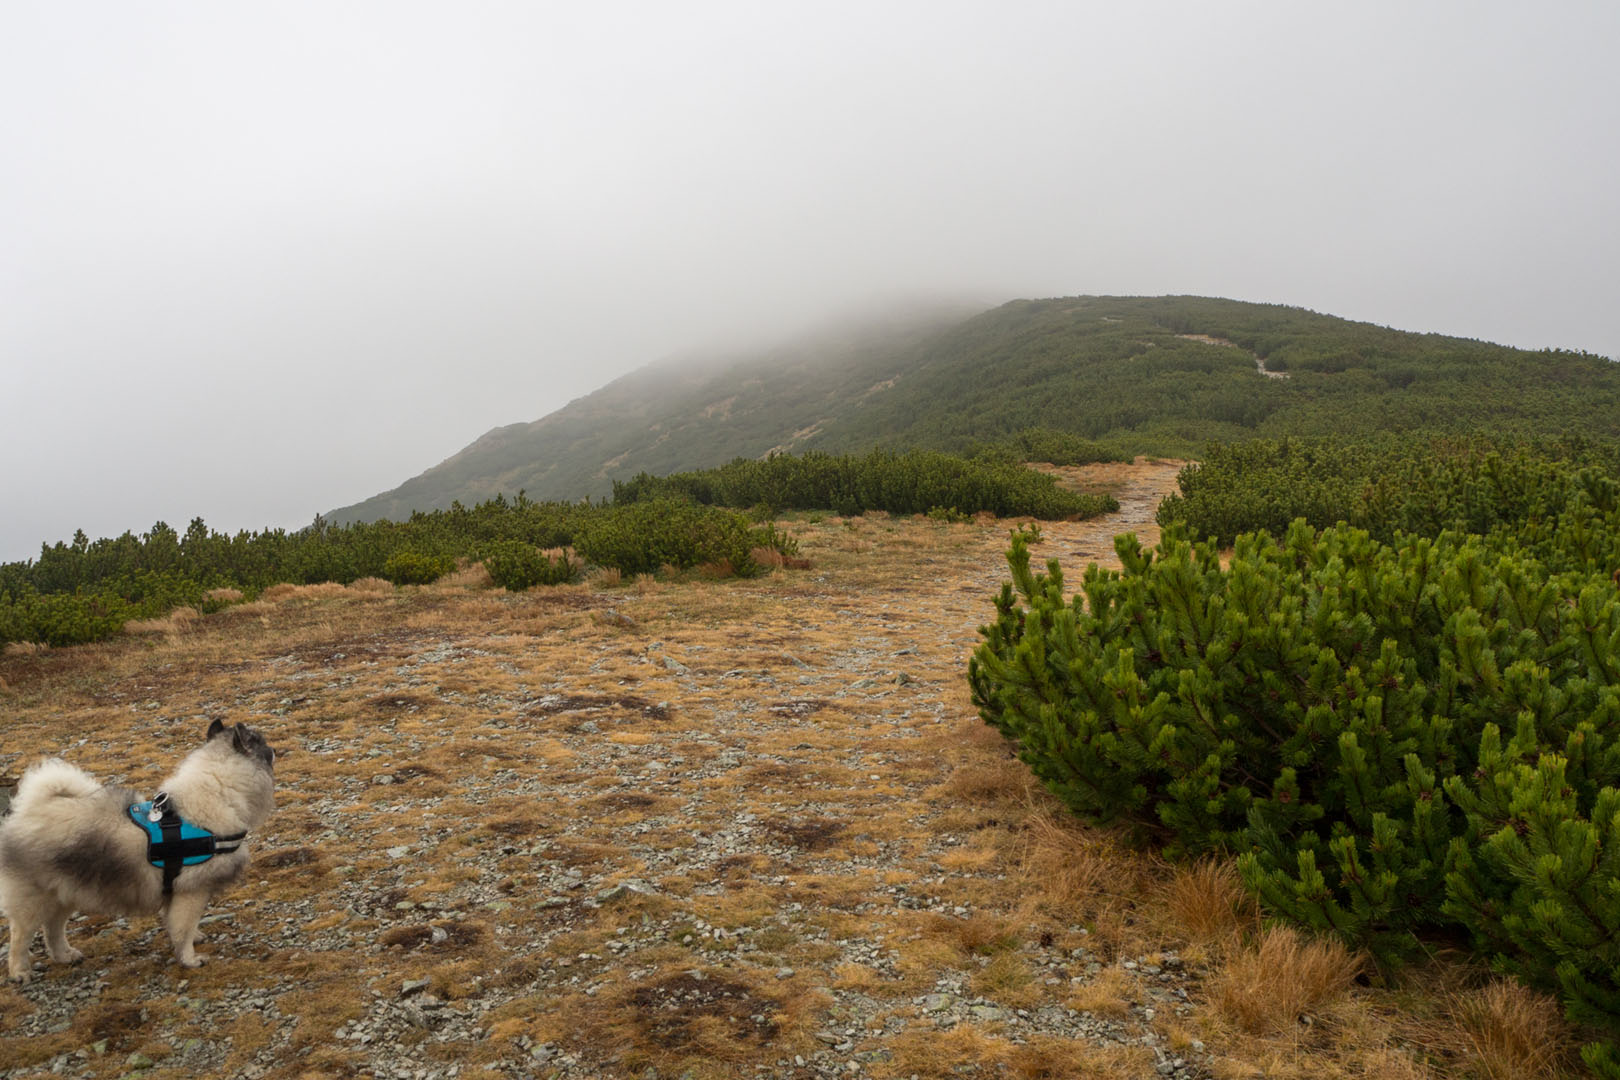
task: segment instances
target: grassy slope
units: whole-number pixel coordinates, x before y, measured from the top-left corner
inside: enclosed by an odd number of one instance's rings
[[[1393,330],[1286,307],[1190,297],[1088,298],[1013,302],[974,318],[937,340],[925,364],[916,369],[903,396],[897,390],[829,424],[819,444],[849,449],[883,439],[957,450],[1028,427],[1047,427],[1097,438],[1125,440],[1151,452],[1188,452],[1204,441],[1268,435],[1338,432],[1367,435],[1390,431],[1503,429],[1564,434],[1573,425],[1591,434],[1620,435],[1620,366],[1598,357],[1522,350],[1462,339]],[[1255,367],[1257,359],[1286,378],[1264,378]]]
[[[612,479],[708,467],[778,449],[863,450],[878,444],[961,450],[1035,426],[1117,441],[1135,452],[1191,454],[1208,441],[1290,433],[1476,430],[1620,435],[1620,365],[1592,356],[1519,350],[1475,341],[1391,330],[1286,307],[1190,297],[1084,298],[1013,302],[957,323],[867,333],[709,367],[664,365],[641,370],[534,423],[497,429],[447,461],[383,495],[334,512],[334,519],[393,517],[524,489],[535,499],[605,495]],[[1256,369],[1256,357],[1287,378],[1265,378]]]

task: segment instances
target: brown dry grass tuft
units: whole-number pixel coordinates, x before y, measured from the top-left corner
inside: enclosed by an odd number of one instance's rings
[[[1025,1008],[1035,1006],[1042,998],[1044,991],[1026,959],[1015,951],[1003,951],[994,956],[970,977],[969,984],[973,993],[1013,1008]]]
[[[9,642],[4,648],[4,655],[8,657],[25,657],[34,656],[47,651],[51,647],[43,643],[29,642]]]
[[[1000,760],[962,765],[954,771],[945,786],[946,793],[961,801],[969,803],[993,803],[999,801],[1023,801],[1036,789],[1038,783],[1026,765],[1014,760]]]
[[[697,972],[681,972],[631,989],[621,1001],[632,1013],[631,1024],[640,1032],[643,1043],[684,1055],[696,1055],[723,1060],[737,1055],[741,1044],[767,1044],[777,1035],[778,1025],[770,1016],[779,1010],[781,1004],[763,996],[743,982]]]
[[[1065,1080],[1082,1077],[1086,1080],[1132,1080],[1155,1075],[1153,1053],[1144,1047],[1115,1045],[1099,1046],[1083,1041],[1042,1037],[1021,1043],[989,1033],[970,1023],[942,1031],[920,1028],[907,1031],[888,1041],[893,1053],[892,1059],[874,1063],[872,1075],[882,1080],[953,1078],[965,1075],[996,1075],[1028,1080]]]
[[[1253,899],[1245,890],[1233,863],[1206,857],[1194,863],[1178,866],[1165,887],[1164,909],[1169,918],[1168,930],[1190,943],[1211,944],[1223,941],[1256,926],[1258,915]]]
[[[1017,873],[1026,896],[1025,907],[1068,921],[1077,915],[1089,920],[1096,942],[1120,952],[1136,950],[1152,943],[1143,938],[1148,927],[1136,914],[1142,897],[1152,894],[1154,883],[1152,863],[1127,847],[1119,836],[1108,830],[1089,826],[1050,804],[1033,812],[1024,824],[1024,849]]]
[[[1480,1080],[1553,1080],[1574,1068],[1568,1051],[1573,1035],[1556,1000],[1514,981],[1500,979],[1453,998],[1451,1013],[1453,1032],[1435,1032],[1431,1043],[1456,1045]]]
[[[592,995],[548,996],[531,1029],[536,1040],[569,1037],[591,1047],[596,1054],[611,1054],[624,1071],[613,1075],[638,1075],[649,1068],[659,1075],[688,1075],[706,1080],[737,1075],[746,1061],[810,1052],[809,1030],[816,1011],[828,1004],[825,996],[785,983],[762,984],[740,971],[687,967],[680,970],[664,970]]]
[[[243,600],[244,595],[241,590],[228,587],[210,589],[204,593],[204,599],[212,602],[226,604],[234,604]]]
[[[882,975],[874,969],[862,964],[847,962],[836,966],[833,971],[833,984],[837,989],[870,994],[882,985]]]
[[[1013,919],[980,913],[961,918],[944,915],[929,915],[923,920],[922,931],[924,935],[945,940],[964,956],[990,956],[1015,948],[1020,940]]]
[[[260,596],[260,600],[266,603],[279,604],[291,600],[315,601],[347,595],[348,589],[335,581],[311,585],[296,585],[288,583],[282,583],[270,586]]]
[[[541,550],[541,554],[553,562],[565,560],[569,563],[576,574],[584,568],[584,560],[570,547],[554,547]]]
[[[482,590],[494,588],[494,581],[482,563],[474,563],[469,565],[464,565],[446,575],[442,576],[434,583],[438,586],[448,588]]]
[[[1230,955],[1214,981],[1212,1000],[1219,1012],[1249,1034],[1266,1034],[1290,1029],[1303,1016],[1331,1001],[1348,988],[1364,966],[1364,957],[1350,953],[1340,942],[1324,939],[1309,939],[1291,927],[1275,926],[1266,928],[1254,942]]]
[[[487,940],[489,935],[488,928],[481,923],[446,920],[430,924],[421,924],[396,927],[382,933],[377,940],[384,948],[397,947],[409,950],[427,946],[446,951],[473,947]]]
[[[1013,1075],[1021,1080],[1064,1080],[1082,1075],[1089,1080],[1130,1080],[1156,1072],[1150,1053],[1143,1048],[1117,1046],[1077,1049],[1073,1040],[1042,1036],[1016,1048],[1011,1054],[1009,1063]]]
[[[1138,990],[1135,980],[1119,966],[1106,968],[1089,981],[1077,986],[1069,995],[1066,1006],[1078,1012],[1088,1012],[1104,1018],[1121,1019],[1129,1015]]]
[[[774,819],[764,823],[768,830],[787,843],[807,851],[820,851],[831,847],[844,832],[845,827],[841,822],[817,818],[799,819]]]
[[[376,577],[365,577],[354,580],[346,587],[349,592],[367,595],[389,595],[395,591],[395,586],[390,582],[384,579]]]
[[[178,634],[190,630],[201,616],[196,609],[188,607],[179,607],[170,612],[167,616],[144,620],[130,620],[124,624],[124,632],[132,634]]]
[[[138,1042],[144,1026],[144,1018],[140,1007],[128,1004],[109,1004],[96,1008],[89,1021],[89,1033],[94,1041],[107,1041],[106,1050],[118,1052],[133,1048]]]
[[[769,547],[756,547],[750,550],[750,558],[760,566],[769,570],[781,569],[784,565],[785,559],[781,552]]]

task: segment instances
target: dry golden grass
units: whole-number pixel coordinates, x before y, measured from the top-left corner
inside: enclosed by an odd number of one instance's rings
[[[203,594],[205,600],[221,604],[235,604],[243,600],[244,595],[241,590],[228,587],[210,589]]]
[[[494,582],[482,562],[470,563],[466,560],[462,560],[456,569],[438,578],[433,584],[442,588],[470,590],[482,590],[495,588]]]
[[[300,585],[285,583],[273,585],[263,591],[259,599],[265,603],[280,604],[290,601],[318,602],[331,599],[345,595],[348,591],[345,586],[332,582],[318,584]]]
[[[125,633],[136,634],[180,634],[192,629],[201,615],[196,609],[189,607],[179,607],[162,617],[144,620],[130,620],[124,624]]]
[[[827,1004],[825,996],[789,981],[753,979],[735,970],[686,966],[684,970],[663,970],[635,979],[615,979],[592,995],[573,993],[505,1013],[535,1016],[527,1031],[535,1040],[582,1042],[619,1061],[625,1074],[637,1075],[651,1068],[659,1075],[688,1075],[697,1080],[719,1080],[737,1075],[737,1070],[768,1048],[769,1053],[808,1053],[815,1044],[811,1038],[816,1012]]]
[[[395,590],[393,583],[379,577],[363,577],[349,583],[346,588],[349,592],[365,595],[391,595]]]
[[[1066,1001],[1068,1007],[1079,1012],[1088,1012],[1101,1017],[1118,1019],[1127,1016],[1138,992],[1135,980],[1123,969],[1116,965],[1105,969],[1092,979],[1079,985],[1070,992]]]
[[[783,568],[785,559],[782,553],[773,548],[765,547],[756,547],[750,550],[750,557],[758,565],[769,570],[777,570]]]
[[[988,998],[1010,1008],[1025,1008],[1037,1006],[1047,992],[1038,982],[1035,974],[1026,958],[1015,951],[1005,951],[995,955],[974,973],[969,981],[970,990],[976,995]]]
[[[855,963],[843,963],[834,968],[832,985],[837,989],[869,993],[878,989],[883,983],[882,975],[871,967]]]
[[[1016,760],[1004,759],[962,765],[953,772],[944,789],[947,794],[969,803],[986,803],[996,801],[1023,802],[1039,787],[1026,766]]]
[[[1431,1045],[1445,1045],[1457,1049],[1480,1080],[1553,1080],[1574,1071],[1575,1063],[1570,1053],[1571,1031],[1557,1000],[1515,982],[1498,979],[1451,997],[1448,1022],[1427,1032]]]
[[[1234,865],[1230,861],[1206,858],[1176,867],[1164,889],[1164,912],[1168,917],[1165,929],[1190,943],[1207,945],[1225,941],[1242,932],[1256,927],[1259,914],[1251,897],[1243,887]]]
[[[1019,940],[1016,921],[1008,917],[985,914],[974,914],[966,917],[930,915],[923,918],[918,932],[946,942],[954,948],[960,957],[991,956],[1015,947]]]
[[[1042,1037],[1019,1043],[975,1025],[960,1025],[947,1030],[909,1029],[889,1042],[893,1057],[873,1065],[871,1075],[882,1080],[902,1080],[914,1076],[921,1078],[952,1078],[964,1075],[1002,1075],[1027,1080],[1136,1080],[1155,1075],[1153,1054],[1144,1047],[1096,1046],[1073,1040]],[[976,1066],[972,1073],[963,1073],[966,1066]]]
[[[1340,942],[1323,939],[1310,939],[1292,927],[1274,926],[1264,929],[1253,942],[1231,953],[1216,977],[1212,996],[1219,1013],[1249,1034],[1267,1034],[1287,1030],[1307,1015],[1347,991],[1366,963],[1363,957],[1350,953]]]

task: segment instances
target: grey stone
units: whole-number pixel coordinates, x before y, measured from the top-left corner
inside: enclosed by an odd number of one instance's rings
[[[630,879],[607,888],[595,894],[592,898],[598,904],[606,903],[633,895],[640,895],[651,896],[657,895],[657,890],[646,882],[639,879]]]

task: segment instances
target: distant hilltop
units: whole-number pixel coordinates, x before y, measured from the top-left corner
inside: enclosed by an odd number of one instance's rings
[[[1528,351],[1474,340],[1395,330],[1285,306],[1182,296],[1016,300],[969,317],[938,316],[831,334],[747,355],[648,365],[534,422],[495,428],[448,459],[388,491],[325,515],[334,523],[391,518],[524,492],[533,500],[571,500],[608,495],[613,480],[717,466],[735,458],[810,450],[857,451],[880,445],[971,452],[1035,429],[1077,434],[1135,453],[1194,455],[1211,442],[1290,434],[1490,431],[1497,434],[1620,436],[1620,366],[1600,356],[1564,351]]]

